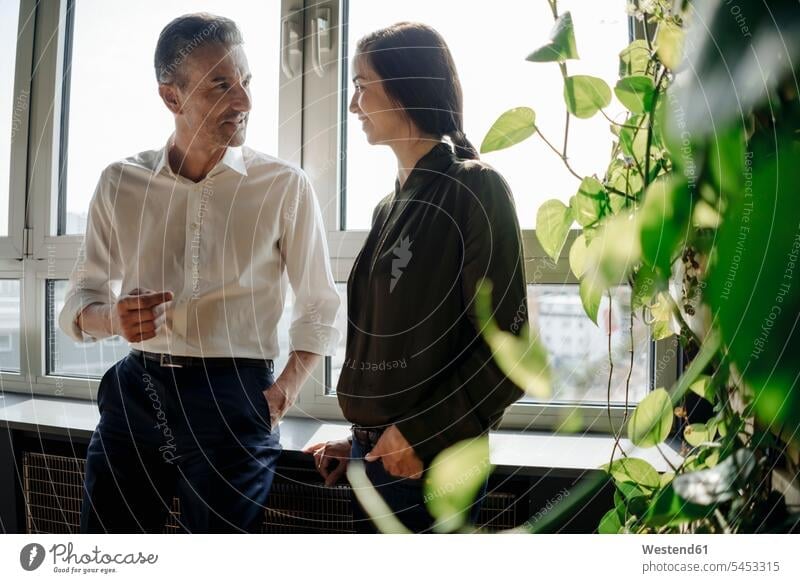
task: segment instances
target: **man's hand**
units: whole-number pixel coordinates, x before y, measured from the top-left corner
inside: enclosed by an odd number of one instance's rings
[[[111,326],[113,331],[133,343],[148,340],[156,336],[164,324],[165,318],[166,303],[173,299],[173,293],[169,291],[156,291],[138,288],[118,299],[111,312]]]
[[[271,416],[271,428],[275,428],[286,413],[295,403],[300,390],[313,369],[317,364],[321,356],[310,352],[302,351],[292,351],[286,366],[274,384],[264,390],[264,395],[268,403]]]
[[[363,458],[369,462],[381,460],[386,471],[393,476],[417,479],[421,478],[424,467],[423,463],[416,454],[411,446],[396,426],[391,424],[383,433],[371,451]]]

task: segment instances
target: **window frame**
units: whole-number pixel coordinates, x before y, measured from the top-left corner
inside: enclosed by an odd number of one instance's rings
[[[87,399],[95,399],[99,378],[84,379],[47,374],[46,280],[69,278],[83,239],[80,235],[57,235],[62,134],[66,119],[64,85],[69,66],[66,42],[72,31],[67,27],[74,0],[43,3],[35,0],[20,0],[20,17],[15,76],[15,96],[25,89],[29,96],[29,123],[20,128],[12,149],[9,237],[0,239],[0,277],[19,279],[21,288],[20,325],[20,374],[3,372],[3,390]],[[347,0],[313,3],[309,0],[281,0],[281,56],[289,58],[288,48],[300,49],[301,69],[292,76],[280,71],[278,102],[279,116],[278,156],[303,167],[315,186],[328,236],[329,257],[335,281],[344,283],[367,234],[366,230],[341,231],[343,207],[339,191],[344,171],[344,135],[340,115],[347,116],[347,92],[340,91],[347,71],[339,57],[340,34],[346,30]],[[326,394],[331,360],[323,359],[303,388],[290,416],[344,420],[335,395]],[[524,230],[523,239],[527,283],[577,283],[564,256],[554,265],[542,250],[533,230]],[[564,409],[571,405],[525,402],[510,406],[501,427],[550,430],[563,420]],[[651,352],[651,387],[671,386],[677,376],[678,340],[674,337],[654,343]],[[577,406],[587,431],[608,433],[619,428],[630,408],[611,406],[610,413],[606,406]],[[318,59],[312,58],[319,45],[313,20],[319,10],[330,10],[329,31],[331,48]],[[300,40],[291,48],[285,34],[293,28]],[[319,75],[311,64],[316,60],[324,64],[324,74]],[[573,230],[567,245],[575,238]]]

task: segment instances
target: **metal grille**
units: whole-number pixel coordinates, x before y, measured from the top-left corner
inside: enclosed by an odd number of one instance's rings
[[[262,529],[262,533],[354,533],[349,486],[344,485],[328,488],[317,482],[316,474],[310,470],[297,469],[275,476]],[[33,534],[71,534],[79,532],[83,477],[85,468],[85,460],[69,457],[31,452],[23,452],[23,481],[27,532]],[[490,531],[516,527],[516,498],[514,494],[492,492],[485,498],[479,517],[479,524]],[[179,499],[175,498],[163,533],[179,533],[180,506]]]
[[[85,469],[85,460],[77,458],[30,452],[23,452],[23,484],[26,518],[26,531],[31,534],[71,534],[78,533],[80,528],[80,512],[82,497],[82,488]],[[180,516],[179,500],[175,497],[163,533],[179,533],[178,520]]]

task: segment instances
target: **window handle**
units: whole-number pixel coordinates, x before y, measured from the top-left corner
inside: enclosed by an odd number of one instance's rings
[[[314,70],[318,76],[323,77],[325,72],[325,68],[323,64],[323,57],[328,55],[332,45],[331,30],[331,8],[318,8],[311,22],[312,26],[312,65]]]
[[[284,74],[288,79],[292,79],[296,77],[300,69],[302,61],[302,52],[299,41],[301,36],[300,27],[300,22],[296,12],[287,16],[282,23],[281,54],[281,68]]]

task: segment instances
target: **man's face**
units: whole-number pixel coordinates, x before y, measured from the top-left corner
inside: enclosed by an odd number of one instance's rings
[[[176,116],[176,129],[187,136],[192,146],[211,148],[242,145],[245,140],[248,115],[252,104],[250,90],[251,75],[245,54],[241,46],[228,47],[214,43],[195,48],[180,66],[183,83],[162,86],[161,92],[169,108]],[[170,89],[175,102],[170,103]]]

